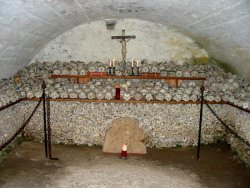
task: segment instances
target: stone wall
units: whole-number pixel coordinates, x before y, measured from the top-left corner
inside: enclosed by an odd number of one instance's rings
[[[110,39],[112,35],[121,35],[122,29],[126,29],[126,35],[136,35],[136,39],[130,40],[127,44],[127,61],[131,61],[131,58],[144,59],[148,59],[149,62],[156,61],[167,61],[172,60],[181,63],[184,61],[188,61],[193,58],[200,59],[208,59],[208,54],[205,49],[201,48],[194,40],[182,33],[170,27],[146,21],[133,19],[125,19],[121,20],[117,20],[114,30],[108,30],[106,26],[106,22],[103,20],[80,25],[64,33],[48,43],[46,47],[41,50],[33,59],[30,63],[47,61],[54,62],[58,60],[63,61],[78,60],[82,60],[86,62],[95,61],[108,62],[112,59],[121,60],[121,45],[119,41]]]
[[[112,103],[106,103],[98,102],[94,103],[74,102],[51,102],[51,112],[52,142],[55,143],[85,145],[103,145],[106,132],[111,126],[111,123],[114,119],[122,117],[129,117],[137,119],[140,127],[144,131],[146,147],[158,147],[193,146],[197,145],[197,142],[200,106],[195,104],[152,104]],[[225,131],[221,124],[220,124],[205,105],[204,107],[202,134],[202,143],[205,144],[215,142],[225,137],[227,141],[238,154],[241,159],[246,162],[250,162],[250,151],[248,147],[233,136]],[[37,102],[26,101],[18,104],[5,110],[0,112],[0,144],[7,140],[24,121],[34,108]],[[250,143],[250,128],[249,124],[250,114],[226,105],[210,105],[226,123],[231,126],[246,140]],[[26,135],[41,143],[43,139],[43,127],[42,104],[25,130]]]
[[[17,129],[20,128],[25,121],[31,113],[34,108],[35,108],[35,104],[33,104],[31,108],[25,108],[25,106],[24,102],[21,102],[17,104],[1,111],[0,112],[0,145],[1,145],[5,142],[12,136],[13,136]]]
[[[228,106],[228,114],[226,119],[227,124],[231,126],[242,138],[250,143],[250,114],[246,112],[239,110],[233,107]],[[250,163],[250,147],[245,144],[234,136],[232,134],[228,133],[226,136],[226,141],[230,144],[232,149],[241,160],[248,164]]]
[[[173,147],[177,145],[188,146],[197,144],[197,137],[199,118],[199,105],[184,105],[180,104],[176,105],[162,104],[140,104],[118,103],[91,103],[69,102],[51,102],[51,122],[53,133],[52,139],[54,143],[72,144],[103,145],[106,132],[111,126],[111,122],[115,119],[121,117],[131,117],[139,120],[139,126],[143,129],[146,139],[146,145],[149,147]],[[13,112],[8,110],[0,113],[4,117],[1,122],[1,130],[5,131],[9,137],[12,133],[14,128],[19,127],[24,114],[28,115],[35,106],[36,102],[24,102],[13,107],[14,111]],[[223,135],[223,129],[209,111],[205,109],[204,116],[202,138],[202,143],[210,143],[214,142]],[[34,116],[26,129],[26,134],[41,142],[43,138],[43,129],[42,108],[40,107],[38,112]],[[224,105],[214,105],[212,106],[223,115],[226,110]],[[9,114],[13,115],[18,118],[11,118]],[[6,130],[6,124],[3,122],[9,122]]]

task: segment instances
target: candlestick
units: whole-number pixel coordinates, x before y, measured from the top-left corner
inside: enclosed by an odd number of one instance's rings
[[[113,71],[112,75],[115,76],[115,66],[113,66]]]
[[[111,65],[108,69],[109,69],[109,73],[107,74],[112,75],[111,69]]]
[[[130,75],[134,76],[134,67],[132,65],[131,70],[132,68],[132,74]]]
[[[140,75],[139,68],[139,66],[135,67],[137,68],[137,75]]]

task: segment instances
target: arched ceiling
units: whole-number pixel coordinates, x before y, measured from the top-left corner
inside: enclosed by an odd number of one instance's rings
[[[211,56],[223,62],[250,81],[250,19],[250,0],[215,0],[211,1],[203,0],[154,0],[88,0],[0,0],[0,78],[9,77],[19,69],[28,64],[33,57],[50,41],[66,31],[73,28],[78,25],[94,21],[106,19],[121,19],[128,18],[139,19],[170,26],[175,28],[195,39],[209,52]]]

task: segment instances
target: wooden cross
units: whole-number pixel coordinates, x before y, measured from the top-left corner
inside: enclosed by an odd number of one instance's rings
[[[125,36],[125,30],[122,30],[122,36],[111,36],[111,39],[115,39],[119,40],[120,44],[121,42],[122,48],[122,50],[121,48],[123,62],[127,63],[126,62],[126,56],[127,52],[126,48],[126,44],[129,40],[134,39],[137,37],[134,35],[129,36]]]

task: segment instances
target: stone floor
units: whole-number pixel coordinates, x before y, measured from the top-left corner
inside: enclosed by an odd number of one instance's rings
[[[196,160],[196,148],[175,148],[156,150],[158,149],[148,149],[148,154],[144,156],[130,156],[127,160],[121,159],[117,156],[103,154],[100,147],[86,147],[57,145],[53,147],[53,154],[57,157],[59,157],[59,161],[52,161],[44,159],[44,149],[42,144],[30,142],[24,142],[11,152],[10,157],[4,160],[0,165],[0,188],[7,188],[17,187],[26,188],[45,188],[51,187],[60,188],[69,188],[74,187],[85,188],[107,188],[112,187],[127,188],[147,188],[151,187],[158,188],[169,187],[173,188],[180,187],[191,188],[202,187],[224,187],[229,188],[233,187],[250,188],[250,170],[245,168],[242,164],[237,161],[230,151],[227,145],[222,144],[202,146],[200,162]]]

